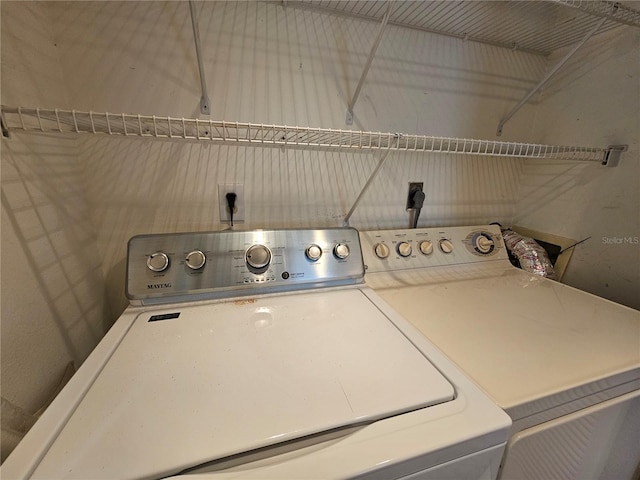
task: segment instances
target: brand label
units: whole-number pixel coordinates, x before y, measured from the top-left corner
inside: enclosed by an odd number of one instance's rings
[[[147,289],[158,289],[171,288],[172,284],[170,283],[158,283],[154,284],[149,284],[147,285]]]

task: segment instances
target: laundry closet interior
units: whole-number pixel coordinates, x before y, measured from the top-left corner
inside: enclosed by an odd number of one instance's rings
[[[521,227],[582,242],[575,246],[561,282],[632,308],[640,309],[640,2],[537,1],[533,2],[286,1],[122,2],[1,2],[2,200],[2,419],[37,413],[54,394],[69,363],[80,366],[128,304],[124,292],[127,240],[140,234],[228,230],[229,221],[221,216],[219,185],[241,185],[242,218],[236,220],[235,229],[340,227],[347,223],[360,231],[408,228],[407,193],[409,182],[422,182],[425,199],[418,225],[424,227],[500,224]],[[21,439],[13,424],[3,422],[3,456]],[[556,72],[517,109],[513,109],[559,65]],[[196,24],[201,58],[198,62],[192,20]],[[203,86],[209,96],[203,114]]]

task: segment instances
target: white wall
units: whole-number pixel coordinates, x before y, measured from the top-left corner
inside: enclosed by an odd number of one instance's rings
[[[606,168],[596,164],[586,164],[528,161],[524,165],[524,172],[516,218],[518,224],[579,240],[592,237],[575,249],[563,281],[568,284],[640,310],[640,176],[640,31],[629,27],[621,32],[609,32],[589,41],[545,88],[539,107],[535,135],[540,141],[552,143],[564,142],[567,138],[580,145],[606,146],[612,144],[628,144],[629,148],[616,168]],[[558,51],[549,60],[550,64],[557,62],[566,52]]]
[[[1,174],[2,213],[1,222],[1,321],[2,453],[3,459],[21,432],[6,427],[10,417],[5,410],[5,400],[29,414],[35,413],[53,393],[69,361],[80,364],[104,335],[111,313],[105,302],[104,284],[95,236],[81,175],[76,139],[57,136],[13,134],[11,140],[2,139]],[[54,43],[50,22],[40,6],[27,2],[2,2],[2,104],[69,105],[61,66]]]
[[[226,229],[218,217],[217,183],[243,183],[246,197],[246,228],[327,225],[339,225],[378,161],[379,154],[225,147],[204,144],[91,137],[82,142],[81,151],[99,245],[114,305],[125,306],[122,281],[127,239],[136,233]],[[224,120],[344,128],[346,107],[358,81],[378,29],[378,24],[261,2],[205,2],[198,5],[206,76],[211,100],[211,118]],[[188,5],[180,2],[80,2],[48,5],[73,106],[85,110],[202,117],[199,112],[200,87]],[[390,26],[385,34],[355,110],[355,129],[493,139],[500,116],[532,87],[544,70],[545,59],[531,55]],[[520,162],[514,160],[406,154],[393,154],[350,222],[358,228],[401,227],[409,224],[405,206],[408,181],[425,181],[426,200],[420,226],[509,222],[515,213]],[[527,139],[534,107],[529,106],[509,126],[506,139]]]

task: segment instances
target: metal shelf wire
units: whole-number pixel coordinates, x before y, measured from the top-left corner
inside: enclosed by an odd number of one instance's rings
[[[640,10],[627,5],[640,5],[640,2],[616,2],[596,0],[545,0],[492,1],[480,0],[467,1],[435,0],[429,1],[395,0],[388,24],[457,38],[546,56],[556,49],[571,45],[578,41],[602,18],[606,19],[599,29],[600,33],[625,25],[640,27]],[[288,0],[282,4],[293,7],[373,21],[379,23],[384,14],[387,2],[362,0]]]
[[[7,133],[13,131],[72,134],[84,133],[123,136],[158,138],[253,146],[268,146],[355,151],[378,151],[383,150],[413,152],[427,152],[498,157],[564,159],[584,161],[602,162],[609,149],[604,148],[521,143],[474,139],[363,131],[206,120],[165,117],[132,114],[1,106],[3,129]]]

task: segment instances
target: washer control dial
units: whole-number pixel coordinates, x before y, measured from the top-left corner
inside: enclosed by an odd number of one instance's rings
[[[316,244],[311,244],[306,248],[305,253],[306,257],[310,260],[315,262],[316,261],[320,259],[322,255],[322,251],[321,247]]]
[[[156,252],[147,257],[147,266],[151,271],[156,272],[161,272],[165,270],[169,267],[169,257],[165,253],[161,252]]]
[[[397,251],[400,256],[404,257],[408,257],[411,255],[412,251],[412,247],[410,243],[404,241],[397,244]]]
[[[194,250],[187,254],[185,261],[186,266],[193,270],[197,270],[202,268],[206,262],[206,256],[202,251],[198,250]]]
[[[473,246],[478,253],[486,254],[490,253],[494,247],[494,243],[493,239],[486,234],[483,233],[476,236],[473,240]]]
[[[419,243],[419,247],[420,251],[423,255],[430,255],[433,251],[433,245],[431,241],[429,240],[424,240]]]
[[[339,259],[344,259],[348,257],[350,253],[350,250],[348,245],[344,243],[339,243],[337,244],[336,244],[333,251],[335,256]]]
[[[449,254],[453,252],[454,248],[453,243],[448,239],[440,239],[439,242],[439,247],[442,252],[446,254]]]
[[[390,252],[389,248],[386,244],[382,243],[377,243],[374,247],[374,252],[377,257],[381,259],[385,259],[389,256]]]
[[[248,248],[245,254],[245,260],[247,265],[256,269],[265,269],[270,264],[271,258],[271,252],[267,246],[260,244],[256,244]]]

